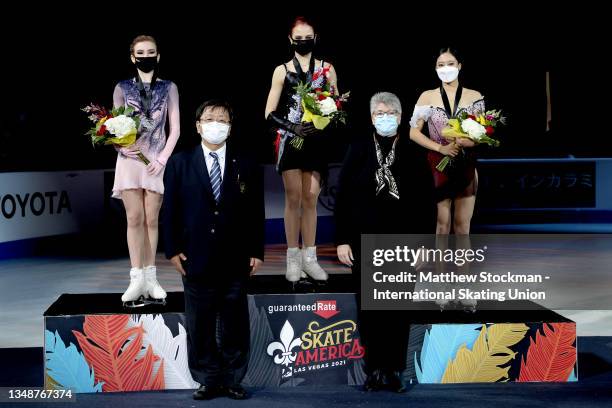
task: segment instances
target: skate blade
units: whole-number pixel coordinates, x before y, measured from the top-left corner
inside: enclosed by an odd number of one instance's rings
[[[308,276],[300,281],[302,281],[306,282],[309,284],[317,286],[323,286],[327,285],[328,281],[327,279],[325,280],[319,280],[315,279],[308,275],[306,275]]]
[[[291,286],[291,291],[294,293],[314,293],[315,289],[314,285],[307,280],[305,279],[301,279],[301,280],[294,282],[290,282]]]
[[[165,306],[166,304],[166,300],[165,298],[161,299],[156,299],[148,298],[144,300],[144,304],[147,305],[158,305]]]
[[[137,308],[145,306],[146,303],[144,301],[140,300],[135,300],[137,301],[131,301],[123,302],[123,306],[126,308]]]
[[[444,303],[435,303],[438,305],[439,309],[441,312],[445,311],[456,310],[457,308],[457,304],[453,302],[448,301]]]
[[[464,306],[463,309],[464,312],[467,313],[476,313],[477,309],[476,306]]]
[[[316,293],[323,288],[327,286],[328,281],[321,281],[315,280],[309,276],[307,278],[301,279],[297,282],[293,282],[292,289],[294,293]]]

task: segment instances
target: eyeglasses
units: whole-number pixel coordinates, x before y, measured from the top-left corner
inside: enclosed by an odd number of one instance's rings
[[[217,122],[222,123],[227,125],[231,124],[229,120],[221,119],[208,118],[204,118],[199,120],[200,123],[204,123]]]
[[[381,117],[385,115],[392,115],[396,116],[399,115],[400,112],[396,110],[393,110],[389,111],[378,111],[374,112],[374,116],[377,117]]]

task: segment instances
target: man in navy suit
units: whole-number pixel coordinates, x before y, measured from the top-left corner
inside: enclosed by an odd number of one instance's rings
[[[184,286],[189,365],[192,377],[202,385],[194,392],[193,399],[209,399],[224,395],[237,399],[247,398],[247,394],[240,384],[246,370],[250,337],[246,290],[247,279],[261,266],[264,252],[264,227],[265,221],[261,167],[237,152],[234,145],[225,143],[231,128],[232,110],[225,101],[212,100],[201,104],[196,113],[196,128],[203,142],[195,148],[175,155],[168,161],[164,176],[165,191],[162,216],[166,256],[181,274]],[[220,328],[220,344],[217,344],[217,323]]]

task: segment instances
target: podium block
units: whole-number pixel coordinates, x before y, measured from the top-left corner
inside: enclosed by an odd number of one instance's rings
[[[119,293],[93,294],[62,294],[44,314],[45,387],[49,389],[68,388],[83,393],[197,388],[198,384],[192,379],[187,362],[186,333],[183,292],[170,292],[165,306],[152,305],[131,309],[122,307]],[[577,381],[576,324],[554,312],[542,308],[534,310],[508,311],[478,310],[474,313],[459,311],[410,311],[410,334],[404,378],[407,383],[460,383],[517,381],[522,382],[562,382]],[[360,339],[355,293],[341,293],[341,279],[325,288],[329,293],[286,294],[280,285],[270,284],[269,278],[262,278],[248,296],[250,320],[251,345],[248,370],[243,384],[249,386],[361,385],[365,379],[363,358],[367,351]],[[393,336],[394,327],[389,327],[388,335]]]
[[[186,345],[187,337],[182,292],[170,292],[165,306],[150,305],[128,310],[121,307],[120,294],[63,294],[45,313],[45,385],[47,389],[71,388],[77,392],[107,392],[198,388],[189,371]],[[341,293],[311,294],[249,294],[248,299],[250,317],[251,347],[248,370],[243,383],[248,386],[340,385],[357,385],[363,382],[363,361],[364,349],[359,340],[355,299],[354,294]]]
[[[410,328],[407,362],[404,378],[408,383],[468,383],[491,382],[562,382],[577,381],[577,350],[576,323],[548,309],[538,308],[534,305],[534,310],[480,310],[473,314],[462,311],[423,311],[418,313]]]
[[[197,388],[198,384],[194,382],[188,369],[183,292],[172,292],[168,294],[166,306],[150,305],[144,307],[129,309],[123,308],[119,293],[101,294],[62,294],[44,314],[45,326],[45,385],[46,389],[69,388],[83,393]]]

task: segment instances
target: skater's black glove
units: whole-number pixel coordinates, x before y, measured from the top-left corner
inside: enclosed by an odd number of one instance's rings
[[[315,134],[319,131],[314,126],[312,122],[309,122],[296,124],[282,117],[274,111],[269,113],[267,120],[271,127],[284,129],[298,136],[302,137],[306,137]]]

